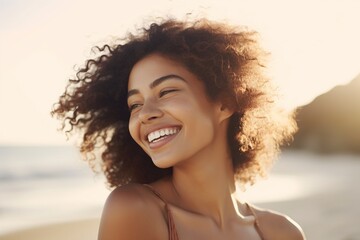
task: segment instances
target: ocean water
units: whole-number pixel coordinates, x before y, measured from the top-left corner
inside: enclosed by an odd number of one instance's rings
[[[86,162],[82,161],[77,149],[71,146],[63,147],[0,147],[0,235],[17,230],[41,225],[73,220],[91,218],[99,218],[105,201],[110,191],[106,186],[104,177],[93,173]],[[331,191],[349,191],[351,198],[360,197],[354,194],[354,189],[347,189],[360,181],[360,156],[343,155],[321,156],[303,152],[284,152],[272,170],[268,179],[257,182],[255,186],[249,188],[245,193],[238,190],[237,194],[240,199],[257,204],[280,203],[279,209],[289,213],[296,219],[302,220],[302,225],[307,226],[311,229],[312,223],[308,225],[309,219],[303,216],[303,212],[292,208],[286,209],[281,208],[283,202],[299,199],[312,199],[313,196]],[[351,208],[348,212],[344,211],[347,217],[352,212],[354,216],[358,213]],[[312,212],[317,212],[312,208],[314,204],[308,205]],[[321,213],[332,212],[328,209],[323,209]]]
[[[59,147],[0,147],[0,234],[34,226],[70,220],[96,217],[100,217],[102,207],[109,191],[106,187],[105,181],[103,176],[94,174],[88,166],[86,162],[82,161],[80,155],[75,147]]]

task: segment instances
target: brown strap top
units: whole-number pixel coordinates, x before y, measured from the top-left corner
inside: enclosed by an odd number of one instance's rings
[[[162,197],[160,193],[155,190],[151,185],[145,184],[143,185],[147,187],[147,188],[165,204],[165,211],[167,215],[168,226],[169,236],[169,240],[179,240],[179,239],[174,221],[171,211],[166,200]],[[254,226],[259,235],[261,239],[261,240],[265,240],[265,239],[262,232],[261,231],[257,216],[253,208],[247,203],[246,204],[247,207],[251,213],[255,218],[255,221]]]
[[[167,215],[168,226],[169,236],[169,240],[179,240],[179,239],[176,228],[171,211],[169,207],[168,206],[167,202],[151,185],[145,184],[143,185],[149,188],[154,195],[158,197],[165,205],[165,211]]]

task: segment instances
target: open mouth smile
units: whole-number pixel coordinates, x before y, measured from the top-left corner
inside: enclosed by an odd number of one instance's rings
[[[147,135],[147,139],[149,143],[155,143],[160,141],[170,136],[175,135],[180,131],[180,128],[178,127],[172,127],[168,128],[165,128],[159,129],[150,133]]]

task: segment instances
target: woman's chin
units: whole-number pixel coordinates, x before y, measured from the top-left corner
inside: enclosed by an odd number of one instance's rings
[[[152,158],[152,160],[155,166],[159,168],[164,169],[168,168],[173,167],[173,162],[171,160],[167,159]]]

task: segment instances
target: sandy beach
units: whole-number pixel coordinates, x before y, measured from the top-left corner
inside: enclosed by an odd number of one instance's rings
[[[99,222],[99,219],[88,219],[84,220],[71,221],[62,223],[50,224],[14,232],[0,236],[0,239],[5,240],[20,240],[24,239],[29,240],[72,240],[83,239],[89,240],[97,238],[97,234]]]
[[[302,227],[306,235],[308,240],[360,240],[360,208],[359,204],[360,200],[360,156],[321,156],[316,162],[307,159],[297,160],[293,162],[281,162],[276,170],[277,173],[287,173],[296,176],[301,176],[306,182],[306,186],[309,191],[307,194],[287,201],[269,202],[260,203],[259,205],[285,213],[297,221]]]
[[[306,235],[308,240],[360,240],[360,208],[358,204],[360,200],[360,156],[313,156],[315,155],[301,153],[289,159],[283,156],[275,166],[268,180],[261,181],[245,194],[245,198],[261,207],[267,208],[287,214],[301,225]],[[86,219],[39,226],[0,235],[0,240],[37,240],[41,239],[52,240],[64,239],[79,240],[96,240],[97,234],[99,219]]]

